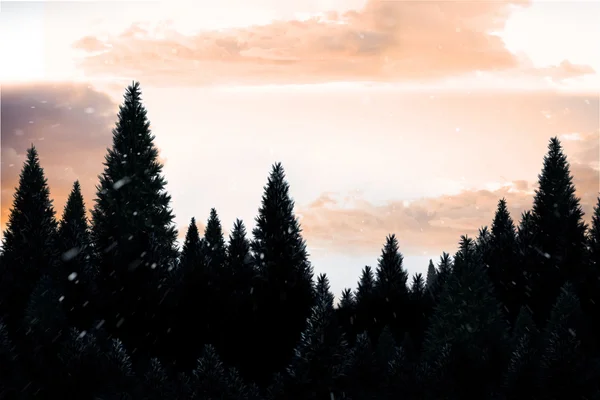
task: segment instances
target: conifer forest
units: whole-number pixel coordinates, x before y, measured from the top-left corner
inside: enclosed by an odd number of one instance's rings
[[[267,179],[254,230],[248,231],[239,219],[225,239],[217,210],[210,210],[204,232],[191,219],[182,248],[178,247],[173,210],[138,82],[127,87],[93,200],[83,198],[79,182],[75,182],[61,216],[54,208],[36,147],[29,148],[3,237],[0,271],[0,399],[124,399],[273,400],[278,399],[351,400],[576,399],[600,400],[600,203],[586,225],[566,156],[557,137],[549,140],[531,210],[511,217],[505,199],[498,199],[497,210],[476,237],[457,237],[458,251],[431,261],[426,275],[408,276],[395,234],[382,238],[382,251],[373,266],[365,266],[354,287],[333,296],[327,276],[314,274],[282,165],[274,164]]]

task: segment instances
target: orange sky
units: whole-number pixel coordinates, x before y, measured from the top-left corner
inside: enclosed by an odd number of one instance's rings
[[[3,230],[26,149],[31,142],[38,146],[57,210],[61,211],[73,180],[80,179],[89,208],[93,205],[94,189],[124,88],[132,79],[141,80],[144,99],[161,154],[178,224],[183,230],[192,216],[204,221],[211,207],[217,207],[226,228],[239,216],[251,227],[271,163],[281,160],[287,172],[316,271],[330,274],[335,293],[355,283],[364,264],[374,265],[387,233],[396,232],[410,272],[424,272],[429,258],[437,259],[442,251],[454,252],[459,236],[490,223],[499,197],[507,197],[514,218],[531,206],[531,195],[550,136],[562,137],[585,212],[590,213],[598,193],[600,58],[599,2],[449,1],[299,0],[226,0],[201,2],[85,2],[1,2],[0,36],[12,38],[0,43],[2,193],[0,221]]]

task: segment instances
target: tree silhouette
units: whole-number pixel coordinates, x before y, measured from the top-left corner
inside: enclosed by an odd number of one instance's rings
[[[305,243],[301,236],[301,229],[293,211],[294,203],[290,197],[288,184],[281,164],[274,164],[267,183],[253,233],[254,238],[251,242],[251,248],[259,279],[258,290],[258,328],[255,347],[260,353],[253,358],[260,356],[264,370],[260,371],[254,365],[255,379],[259,382],[266,382],[272,374],[285,366],[304,328],[314,300],[312,277],[313,271],[307,255]]]
[[[141,92],[139,83],[135,82],[127,88],[118,116],[118,121],[113,132],[113,144],[105,159],[103,172],[100,176],[95,207],[92,212],[93,221],[92,230],[95,247],[98,253],[99,279],[103,294],[100,302],[107,329],[121,337],[124,342],[137,349],[136,354],[142,354],[155,346],[159,331],[159,305],[164,294],[160,288],[166,278],[168,269],[173,267],[177,254],[175,243],[177,233],[172,224],[173,214],[170,205],[171,198],[165,190],[166,181],[161,174],[162,170],[146,110],[141,102]]]
[[[22,318],[31,292],[43,274],[57,274],[58,253],[55,212],[49,194],[49,189],[43,169],[40,165],[38,153],[35,147],[31,146],[27,151],[27,157],[21,172],[3,239],[3,253],[1,270],[0,299],[0,311],[9,329],[18,330],[17,322]]]
[[[566,281],[578,282],[577,278],[581,273],[585,241],[585,226],[582,219],[583,215],[579,200],[575,195],[575,188],[572,182],[569,164],[558,139],[552,138],[548,146],[548,152],[544,158],[544,165],[538,180],[538,188],[535,194],[531,217],[536,229],[535,239],[533,245],[536,252],[536,270],[530,274],[530,283],[534,290],[532,306],[534,318],[539,322],[543,322],[548,317],[551,306],[558,295],[561,287]]]

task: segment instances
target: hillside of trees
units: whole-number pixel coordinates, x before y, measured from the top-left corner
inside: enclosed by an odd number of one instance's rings
[[[427,275],[408,276],[395,235],[386,237],[376,267],[365,266],[355,288],[343,290],[336,306],[326,275],[314,276],[281,163],[272,166],[252,233],[238,219],[226,239],[216,209],[211,210],[203,233],[192,218],[181,250],[178,246],[171,207],[138,82],[126,89],[89,219],[79,183],[75,182],[60,220],[53,207],[47,182],[35,147],[29,148],[4,235],[0,263],[0,399],[214,399],[239,400],[312,399],[503,400],[600,399],[600,203],[589,226],[585,224],[566,158],[558,138],[550,139],[531,210],[511,217],[505,200],[500,198],[490,226],[481,228],[477,237],[456,237],[460,249],[453,255],[445,253],[429,264]]]

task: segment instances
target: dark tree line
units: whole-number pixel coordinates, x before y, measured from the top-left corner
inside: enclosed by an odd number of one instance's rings
[[[37,151],[32,145],[21,173],[0,255],[0,399],[60,398],[65,399],[418,399],[600,399],[600,201],[590,224],[586,227],[565,156],[557,138],[550,140],[532,209],[515,222],[502,198],[490,227],[481,228],[477,238],[461,237],[456,255],[444,253],[436,264],[430,261],[426,277],[419,274],[409,278],[394,234],[387,237],[376,267],[364,267],[356,289],[344,289],[336,307],[326,275],[314,277],[282,165],[275,163],[267,182],[253,232],[247,232],[243,222],[238,219],[226,241],[216,209],[212,209],[203,233],[192,218],[181,250],[177,248],[172,208],[137,82],[127,88],[97,189],[90,222],[86,217],[86,205],[76,181],[61,218],[57,220]]]

